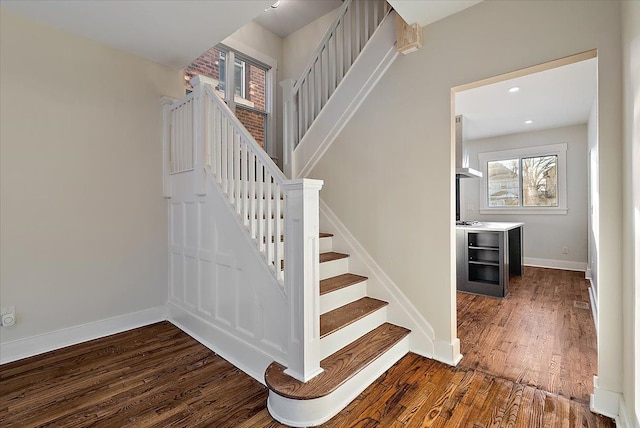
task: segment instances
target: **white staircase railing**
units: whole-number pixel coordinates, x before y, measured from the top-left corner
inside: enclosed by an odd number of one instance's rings
[[[287,373],[301,381],[306,381],[321,372],[318,349],[319,339],[319,192],[323,181],[306,179],[288,180],[282,172],[215,92],[205,77],[197,76],[191,79],[194,91],[183,99],[172,103],[164,99],[165,196],[170,197],[170,175],[194,171],[194,193],[205,196],[207,179],[212,179],[223,194],[287,297],[289,309],[288,333]]]
[[[284,113],[284,159],[285,171],[290,177],[291,157],[292,153],[351,67],[370,38],[391,9],[386,0],[345,0],[335,21],[328,29],[310,61],[297,81],[283,81]]]

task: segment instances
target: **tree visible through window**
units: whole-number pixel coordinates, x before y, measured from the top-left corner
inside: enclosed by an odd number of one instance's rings
[[[558,206],[557,181],[557,168],[558,158],[556,155],[548,156],[524,158],[521,160],[522,164],[522,183],[523,207],[531,206],[535,207],[542,206]]]
[[[488,152],[478,154],[479,163],[484,175],[484,182],[482,187],[484,196],[481,205],[481,211],[486,210],[485,214],[491,212],[501,212],[514,214],[526,211],[530,213],[545,213],[566,214],[567,208],[566,187],[566,161],[567,143]]]
[[[533,157],[493,161],[488,161],[488,202],[490,207],[520,206],[528,207],[558,206],[557,187],[557,155]]]

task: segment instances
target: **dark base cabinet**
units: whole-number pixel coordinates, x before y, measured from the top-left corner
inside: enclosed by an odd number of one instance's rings
[[[522,269],[522,257],[521,240],[522,227],[518,226],[508,230],[489,230],[485,231],[474,229],[457,228],[457,290],[496,297],[508,297],[509,274],[521,275]]]

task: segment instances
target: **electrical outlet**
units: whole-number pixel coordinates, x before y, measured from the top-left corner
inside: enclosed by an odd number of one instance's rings
[[[15,314],[15,306],[8,306],[6,307],[1,307],[0,310],[0,316],[11,314]]]
[[[563,246],[565,247],[562,247],[562,254],[568,254],[569,252],[569,250],[567,246]]]
[[[9,306],[5,307],[0,307],[0,315],[1,327],[7,327],[12,326],[16,323],[15,310],[15,306]]]

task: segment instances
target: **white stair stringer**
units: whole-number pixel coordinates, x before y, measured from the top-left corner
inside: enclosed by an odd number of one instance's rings
[[[350,271],[368,277],[367,284],[367,295],[388,302],[387,317],[388,322],[411,329],[409,350],[414,353],[452,365],[456,365],[462,357],[459,350],[459,342],[457,338],[449,342],[440,342],[436,343],[434,331],[428,321],[422,316],[411,302],[368,253],[324,201],[320,198],[320,228],[324,231],[330,231],[333,235],[333,251],[341,252],[349,254],[349,265]]]
[[[395,30],[396,11],[391,11],[383,20],[346,74],[338,87],[307,131],[293,152],[292,161],[292,177],[306,177],[324,154],[380,79],[399,55],[395,47],[396,37]]]
[[[269,390],[267,405],[270,414],[281,423],[294,427],[307,427],[319,425],[327,421],[337,414],[380,376],[405,355],[409,352],[409,334],[352,377],[329,394],[319,398],[303,400],[287,398]]]

